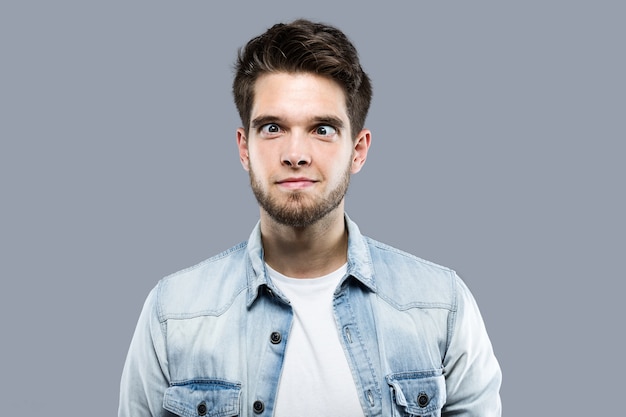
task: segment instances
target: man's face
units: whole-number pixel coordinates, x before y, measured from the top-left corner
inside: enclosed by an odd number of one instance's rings
[[[295,227],[303,227],[313,224],[334,210],[343,208],[343,202],[351,174],[359,171],[365,160],[370,140],[370,133],[366,129],[358,134],[356,141],[352,141],[344,91],[337,83],[327,78],[307,73],[273,73],[263,75],[256,82],[249,134],[240,128],[237,133],[241,164],[250,172],[251,187],[261,207],[271,218],[279,223]]]

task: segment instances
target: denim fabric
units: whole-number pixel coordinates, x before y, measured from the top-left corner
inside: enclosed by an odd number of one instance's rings
[[[264,267],[260,228],[257,224],[249,240],[195,266],[165,278],[151,291],[142,310],[122,374],[119,411],[119,417],[166,416],[272,416],[281,368],[293,315],[289,302],[270,281]],[[500,394],[501,372],[474,298],[454,271],[431,263],[361,235],[357,225],[346,216],[349,238],[347,272],[335,291],[333,307],[338,331],[351,369],[365,416],[465,416],[488,417],[501,415]]]

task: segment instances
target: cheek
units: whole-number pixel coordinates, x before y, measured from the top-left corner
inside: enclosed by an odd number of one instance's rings
[[[261,161],[271,161],[272,155],[276,154],[277,150],[273,149],[272,143],[264,143],[261,147],[256,143],[249,146],[249,152],[250,158],[255,160],[257,166]]]
[[[248,170],[255,173],[257,178],[265,176],[268,172],[268,167],[267,160],[268,162],[267,156],[262,153],[260,153],[256,150],[250,152],[248,162]]]
[[[326,172],[336,179],[344,176],[346,172],[351,172],[352,164],[352,155],[349,153],[345,153],[340,155],[335,155],[334,159],[333,157],[325,158],[322,163],[324,172]]]
[[[264,152],[256,146],[249,146],[248,153],[249,168],[254,169],[257,171],[261,168],[261,162],[265,160],[266,156],[262,153]]]

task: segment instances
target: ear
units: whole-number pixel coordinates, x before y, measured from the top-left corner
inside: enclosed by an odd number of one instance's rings
[[[246,136],[245,130],[242,128],[238,128],[236,133],[238,150],[239,150],[240,161],[245,171],[249,171],[249,155],[248,142]]]
[[[351,173],[354,174],[359,172],[364,164],[366,160],[371,141],[371,132],[367,129],[363,129],[357,136],[354,142],[353,157],[351,167]]]

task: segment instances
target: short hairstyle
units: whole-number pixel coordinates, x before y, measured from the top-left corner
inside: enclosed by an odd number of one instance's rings
[[[252,105],[254,101],[254,89],[256,80],[263,74],[281,72],[292,73],[305,72],[327,77],[338,83],[343,89],[346,96],[346,105],[354,138],[363,127],[371,101],[372,91],[371,81],[360,65],[357,50],[344,33],[335,27],[302,19],[298,19],[288,24],[278,23],[259,36],[252,39],[239,51],[235,67],[235,75],[233,85],[234,100],[245,130],[249,132]]]

